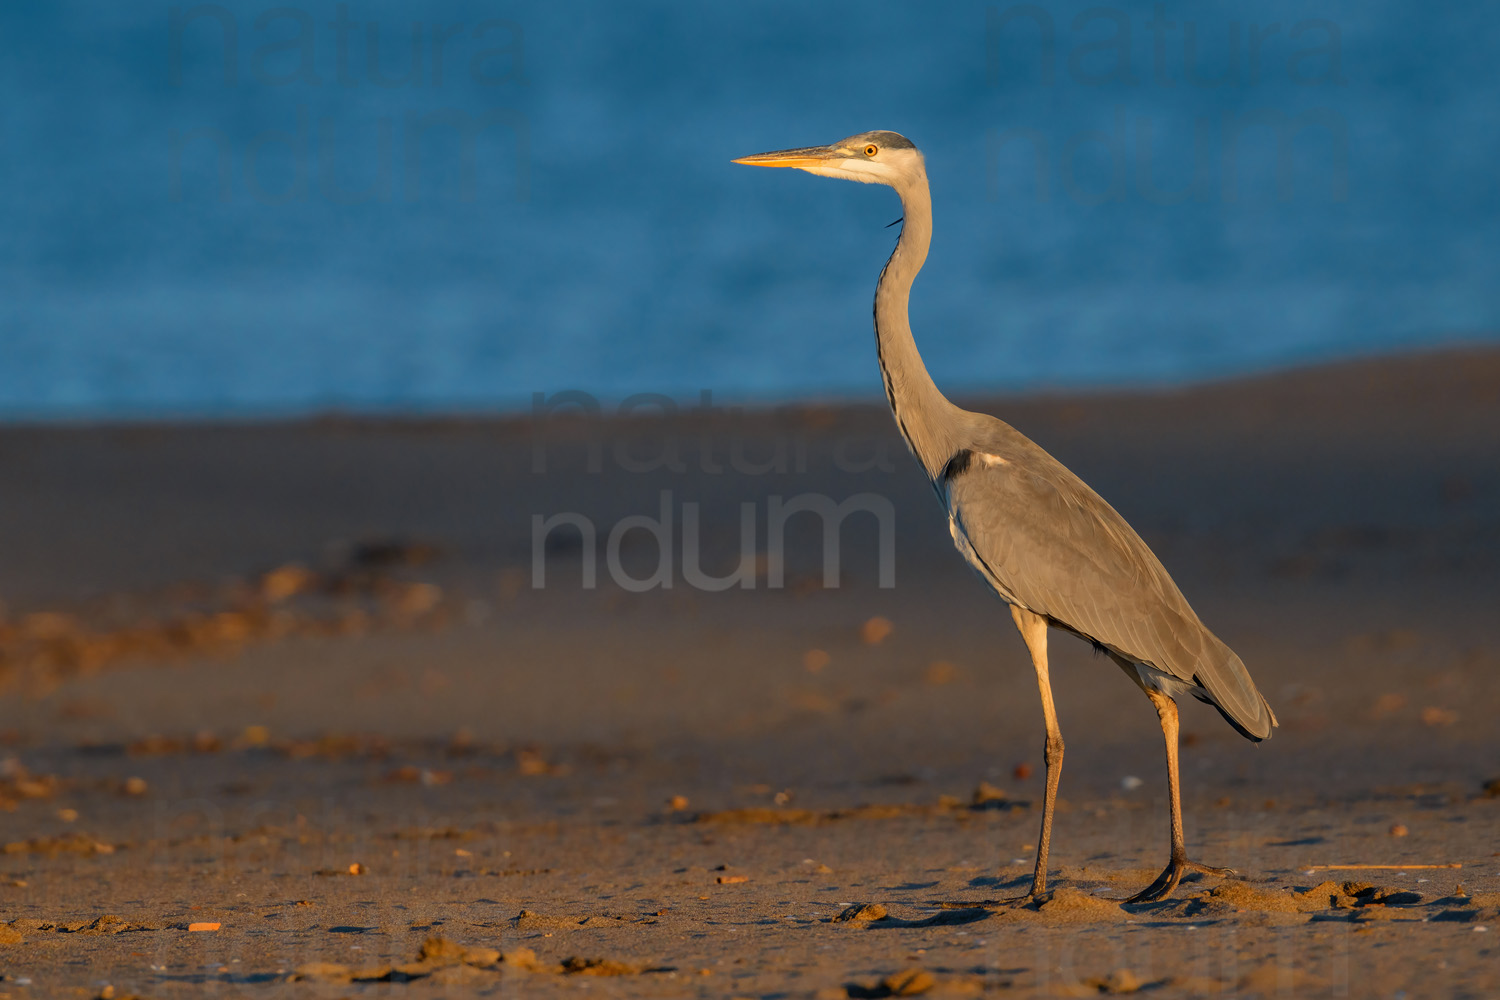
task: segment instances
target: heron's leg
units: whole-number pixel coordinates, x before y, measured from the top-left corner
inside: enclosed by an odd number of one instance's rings
[[[1179,748],[1179,713],[1175,700],[1157,691],[1148,690],[1147,694],[1157,711],[1163,732],[1167,764],[1170,805],[1171,857],[1175,859],[1186,859],[1185,839],[1180,799]]]
[[[1187,860],[1181,808],[1179,770],[1179,721],[1177,704],[1172,698],[1143,684],[1143,689],[1157,710],[1164,737],[1168,770],[1168,784],[1170,803],[1171,855],[1167,867],[1153,883],[1140,893],[1130,898],[1127,902],[1144,902],[1164,899],[1174,891],[1187,871],[1196,871],[1223,876],[1235,874],[1232,869],[1210,867]]]
[[[1047,620],[1027,610],[1012,606],[1013,617],[1030,653],[1037,677],[1046,727],[1044,758],[1046,769],[1046,788],[1033,882],[1029,897],[1035,897],[1045,893],[1052,821],[1064,752],[1064,744],[1057,719],[1050,681],[1047,654]]]

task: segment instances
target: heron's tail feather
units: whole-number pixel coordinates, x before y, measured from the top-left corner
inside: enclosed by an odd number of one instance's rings
[[[1259,742],[1270,737],[1272,728],[1279,725],[1267,701],[1259,691],[1239,657],[1226,645],[1205,628],[1205,649],[1192,679],[1209,694],[1208,701],[1216,707],[1228,722],[1247,738]]]

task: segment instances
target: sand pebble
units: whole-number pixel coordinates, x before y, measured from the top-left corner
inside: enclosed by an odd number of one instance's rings
[[[528,776],[560,775],[566,773],[566,767],[549,763],[538,750],[531,748],[521,748],[515,751],[517,770],[521,775]]]
[[[1093,987],[1099,992],[1109,994],[1125,994],[1139,992],[1146,983],[1129,968],[1121,968],[1113,971],[1106,977],[1088,980],[1086,984]]]
[[[639,966],[604,958],[584,958],[575,956],[564,959],[562,963],[563,974],[594,976],[621,976],[636,975],[643,971]]]
[[[1143,781],[1139,777],[1132,775],[1127,775],[1121,779],[1120,784],[1123,791],[1133,791],[1139,788],[1143,785]]]
[[[1458,712],[1434,706],[1429,706],[1422,709],[1421,719],[1424,724],[1430,726],[1450,726],[1456,724],[1458,720]]]
[[[870,922],[884,919],[888,914],[887,908],[877,902],[869,904],[849,904],[838,914],[830,919],[834,922]]]
[[[958,670],[952,663],[945,661],[935,661],[928,666],[924,673],[924,680],[927,684],[937,686],[948,684],[957,677]]]
[[[407,618],[423,615],[437,607],[443,596],[443,590],[435,584],[423,582],[419,583],[393,585],[385,598],[397,616]]]
[[[877,645],[884,641],[893,632],[894,626],[890,620],[882,616],[873,616],[863,623],[860,629],[860,635],[863,642],[868,645]]]
[[[987,782],[982,780],[972,793],[971,802],[973,807],[980,808],[995,804],[1003,804],[1008,800],[1005,791]]]
[[[221,926],[221,922],[195,922],[189,924],[187,929],[191,932],[215,932],[220,930]]]
[[[259,588],[262,598],[269,603],[280,603],[297,594],[312,587],[317,581],[316,575],[302,565],[293,563],[282,566],[261,576]]]

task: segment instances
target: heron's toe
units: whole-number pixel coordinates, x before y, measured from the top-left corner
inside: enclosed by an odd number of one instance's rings
[[[1128,904],[1152,902],[1167,899],[1179,884],[1183,874],[1181,869],[1169,866],[1158,878],[1145,889],[1124,901]]]
[[[1213,875],[1220,877],[1228,877],[1237,874],[1233,869],[1212,867],[1184,859],[1174,858],[1153,883],[1139,893],[1125,900],[1125,903],[1140,903],[1160,901],[1169,897],[1177,888],[1185,874],[1190,871]]]

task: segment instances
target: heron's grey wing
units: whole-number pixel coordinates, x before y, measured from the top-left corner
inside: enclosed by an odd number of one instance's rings
[[[943,483],[955,541],[966,557],[1006,601],[1020,605],[1122,655],[1201,686],[1231,722],[1254,740],[1268,737],[1274,718],[1240,659],[1201,622],[1156,556],[1122,517],[1085,484],[1044,451],[1027,449],[1005,453],[963,452],[945,470]]]

